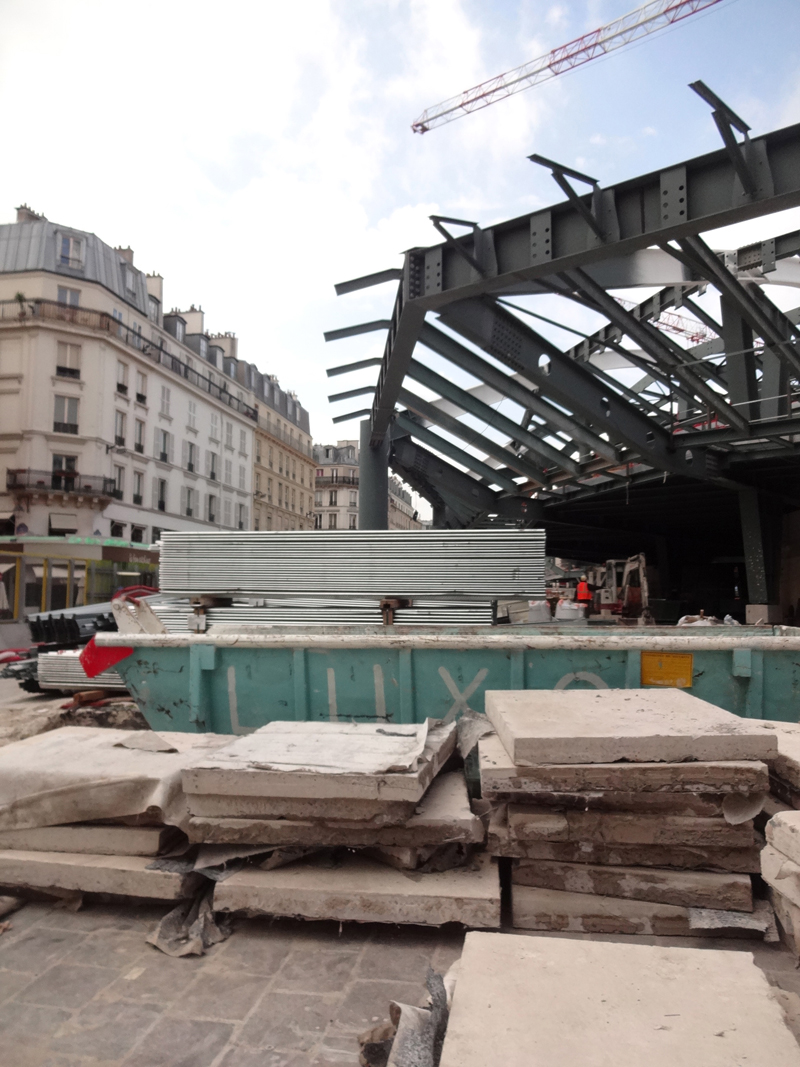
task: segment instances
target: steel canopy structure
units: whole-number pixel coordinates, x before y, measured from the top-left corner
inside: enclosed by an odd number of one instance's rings
[[[721,254],[711,249],[703,233],[800,205],[800,124],[750,139],[748,126],[701,82],[691,87],[712,105],[724,148],[603,189],[597,180],[537,155],[531,160],[548,168],[567,198],[547,208],[486,228],[464,220],[432,217],[442,242],[406,252],[403,267],[338,285],[341,294],[396,279],[398,286],[391,317],[326,333],[327,341],[381,329],[387,333],[383,357],[330,368],[330,376],[379,365],[376,385],[333,394],[331,402],[372,394],[372,407],[336,417],[337,422],[367,416],[363,439],[375,453],[388,451],[389,466],[433,504],[435,525],[465,527],[512,520],[537,522],[575,502],[669,478],[737,493],[744,523],[758,522],[758,488],[790,507],[800,507],[800,486],[780,474],[766,484],[759,473],[765,463],[797,469],[800,409],[800,310],[785,312],[764,292],[767,284],[800,285],[800,230]],[[514,302],[535,294],[554,294],[604,316],[606,324],[565,351],[540,332],[537,313]],[[660,318],[682,308],[708,340],[685,347]],[[614,291],[639,287],[656,291],[632,308],[615,298]],[[424,362],[427,349],[459,371],[451,377]],[[717,314],[696,299],[710,288],[719,297]],[[764,591],[764,563],[752,570],[752,581]],[[472,388],[457,384],[466,374],[480,383]],[[642,372],[634,384],[617,370]],[[362,497],[371,490],[362,473]]]

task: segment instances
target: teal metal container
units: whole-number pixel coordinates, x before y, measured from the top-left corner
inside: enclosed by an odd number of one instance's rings
[[[490,627],[465,630],[379,628],[297,629],[275,627],[265,632],[151,635],[99,634],[97,647],[130,647],[133,652],[116,665],[153,729],[246,734],[273,720],[318,720],[418,722],[427,717],[444,718],[467,709],[483,712],[485,691],[508,689],[618,688],[679,685],[692,694],[742,716],[793,721],[800,719],[800,630],[755,628],[683,630],[652,628],[610,632],[575,628]]]

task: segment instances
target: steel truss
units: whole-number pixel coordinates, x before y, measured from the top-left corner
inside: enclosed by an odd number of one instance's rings
[[[549,505],[675,474],[742,492],[753,484],[750,466],[765,457],[795,459],[800,438],[800,310],[783,313],[764,291],[765,283],[800,285],[800,231],[722,253],[712,250],[701,235],[720,227],[800,205],[800,124],[750,139],[747,125],[701,83],[691,86],[710,103],[725,146],[721,150],[603,189],[596,180],[538,156],[531,159],[550,170],[568,199],[542,210],[483,229],[478,224],[436,216],[434,223],[444,241],[406,252],[402,270],[388,270],[336,286],[340,294],[397,279],[398,287],[391,317],[329,332],[327,340],[386,330],[384,356],[331,368],[329,376],[379,366],[377,384],[333,394],[331,402],[371,394],[372,407],[336,417],[337,422],[368,415],[373,449],[391,437],[390,467],[433,504],[438,522],[456,526],[533,518]],[[565,351],[539,333],[536,312],[513,301],[536,294],[555,294],[602,314],[608,324]],[[677,308],[694,317],[705,341],[685,347],[674,336],[675,316],[659,321]],[[426,349],[481,383],[468,389],[424,361]],[[658,290],[633,308],[616,299],[613,291],[638,287]],[[719,297],[718,315],[696,302],[709,286]],[[619,368],[640,370],[639,382],[624,384],[613,374]],[[496,408],[506,398],[522,411],[514,418]],[[419,384],[436,399],[419,396],[410,383]]]

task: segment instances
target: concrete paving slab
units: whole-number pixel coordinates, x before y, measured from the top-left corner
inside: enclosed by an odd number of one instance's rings
[[[96,856],[68,853],[28,852],[8,849],[0,852],[0,885],[13,889],[21,888],[46,890],[59,889],[90,893],[102,893],[154,899],[177,900],[191,895],[201,884],[201,877],[193,874],[183,875],[165,871],[146,869],[152,858],[137,856]]]
[[[757,760],[737,761],[693,761],[682,763],[661,763],[635,762],[572,764],[541,764],[531,767],[517,766],[508,754],[502,741],[495,735],[480,739],[479,758],[482,796],[513,792],[528,793],[548,792],[560,794],[633,793],[683,792],[704,794],[768,792],[769,787],[768,764]]]
[[[314,858],[271,871],[248,869],[238,872],[216,886],[214,897],[215,911],[234,911],[341,921],[407,923],[436,926],[449,922],[459,922],[469,926],[491,928],[500,926],[500,891],[497,867],[486,854],[480,855],[472,867],[422,874],[397,870],[353,854],[340,867],[332,868]]]
[[[766,838],[768,843],[796,863],[800,863],[800,811],[781,811],[768,821],[766,825]]]
[[[688,760],[710,761],[774,759],[778,753],[777,736],[763,727],[677,689],[613,689],[604,690],[564,690],[486,691],[486,712],[514,765],[552,764],[610,763],[622,760],[638,762],[680,762]]]
[[[593,841],[520,840],[512,836],[508,827],[506,806],[502,806],[491,813],[487,835],[487,851],[494,856],[622,866],[636,866],[687,869],[704,869],[745,873],[760,873],[760,844],[757,840],[753,846],[741,848],[693,847],[682,845],[614,845]]]
[[[675,845],[741,848],[751,847],[755,841],[752,820],[734,826],[719,818],[686,817],[650,814],[632,815],[615,812],[548,811],[522,805],[508,805],[508,824],[510,835],[518,840],[580,841],[611,845]]]
[[[643,1061],[654,1067],[675,1067],[701,1064],[705,1067],[731,1067],[740,1064],[799,1067],[800,1051],[762,972],[754,964],[750,954],[548,938],[470,933],[467,937],[440,1067],[484,1067],[491,1062],[515,1067],[639,1067]]]
[[[793,723],[776,720],[762,720],[766,729],[774,731],[777,737],[778,745],[778,755],[771,760],[770,771],[796,790],[800,790],[800,723]]]
[[[762,938],[772,929],[772,910],[761,900],[752,912],[730,911],[719,909],[697,909],[661,903],[514,885],[511,894],[513,927],[521,929],[577,932],[588,933],[639,934],[666,936],[729,936]]]
[[[183,771],[183,787],[186,793],[284,797],[315,799],[345,798],[349,799],[417,802],[456,747],[456,724],[432,720],[422,726],[386,726],[379,724],[312,722],[274,722],[197,761]]]
[[[687,907],[747,911],[754,910],[750,875],[699,871],[684,871],[576,863],[518,859],[512,863],[512,883],[556,890],[648,901]]]
[[[369,825],[344,825],[342,821],[299,820],[233,819],[192,817],[187,828],[190,840],[204,843],[277,844],[362,847],[367,846],[422,847],[454,842],[481,843],[484,838],[483,824],[471,811],[463,771],[454,771],[437,776],[421,800],[414,814],[403,825],[380,827]],[[331,805],[329,801],[325,804],[329,813]]]
[[[61,852],[101,855],[155,856],[176,838],[174,828],[143,826],[139,827],[83,824],[73,824],[6,831],[0,831],[0,850],[7,849],[26,851]]]
[[[782,892],[770,886],[769,891],[769,901],[774,909],[780,936],[782,941],[796,956],[800,958],[800,908],[785,896]]]
[[[418,801],[353,800],[337,798],[335,807],[331,805],[330,800],[260,796],[237,796],[217,794],[186,793],[186,802],[191,815],[198,818],[269,819],[317,820],[334,825],[351,822],[360,824],[367,823],[375,827],[403,824],[414,815]]]

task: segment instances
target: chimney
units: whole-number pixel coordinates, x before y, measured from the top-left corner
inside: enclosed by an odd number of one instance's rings
[[[26,204],[22,204],[16,208],[16,223],[22,223],[40,221],[45,219],[44,215],[35,212]]]
[[[131,265],[133,265],[134,259],[134,254],[129,245],[127,248],[117,247],[115,249],[121,257],[127,261]]]

